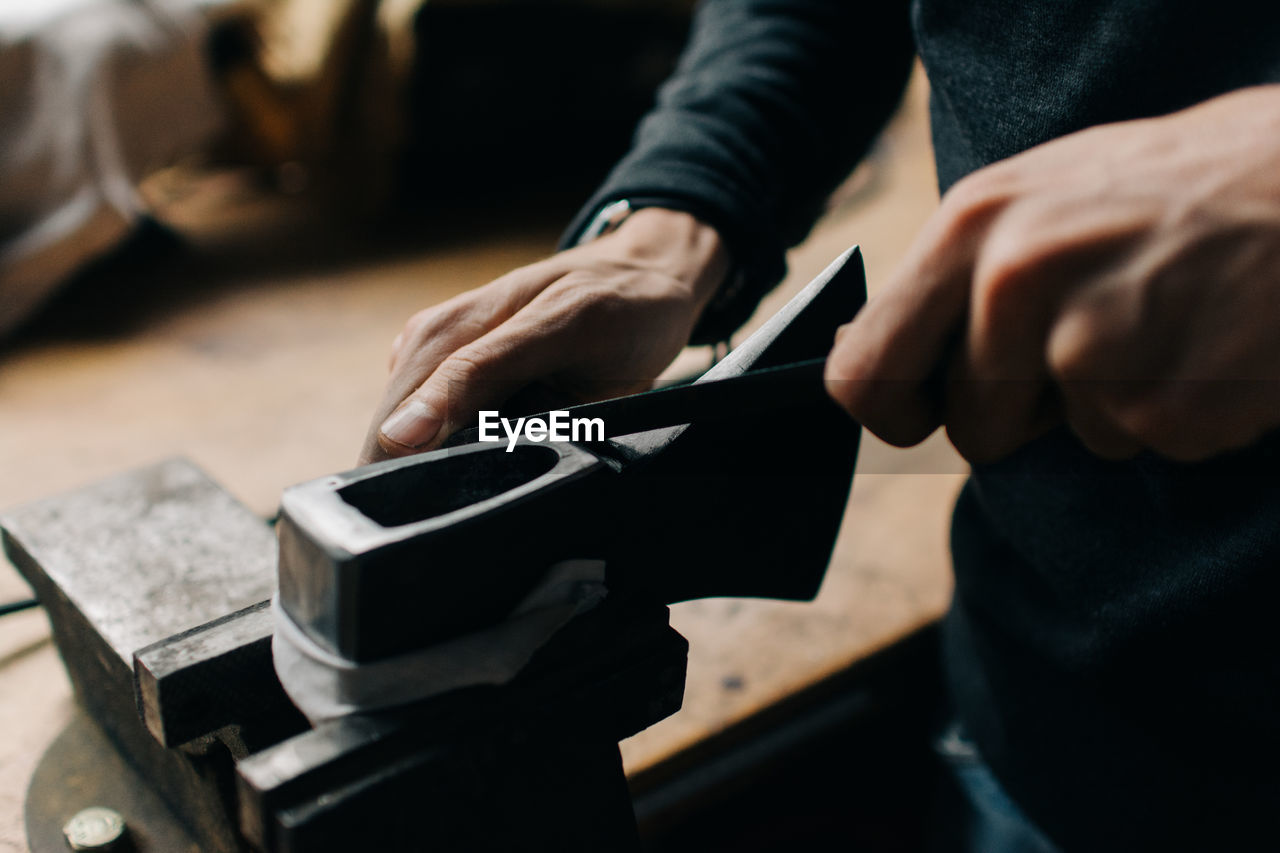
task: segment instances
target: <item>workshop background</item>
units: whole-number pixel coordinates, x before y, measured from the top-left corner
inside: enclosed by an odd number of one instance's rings
[[[608,0],[286,0],[137,3],[126,0],[58,0],[33,9],[0,2],[0,172],[8,179],[0,193],[0,381],[0,511],[174,455],[189,457],[263,517],[272,515],[283,487],[352,466],[384,381],[390,342],[411,313],[551,253],[564,224],[625,147],[631,127],[679,53],[693,3]],[[822,592],[811,604],[719,599],[676,605],[672,623],[692,644],[684,710],[622,745],[639,804],[646,785],[723,743],[723,735],[917,631],[941,615],[951,593],[945,527],[966,468],[940,436],[911,451],[891,450],[867,435],[841,535]],[[901,109],[868,161],[849,179],[812,235],[789,256],[790,275],[738,337],[750,331],[847,246],[862,244],[873,294],[937,202],[922,75],[918,70]],[[22,812],[26,784],[42,752],[69,718],[72,698],[39,609],[0,618],[0,852],[26,851]],[[31,595],[12,568],[0,560],[0,603]],[[690,348],[666,373],[680,377],[706,368],[709,351]],[[77,67],[47,61],[87,38],[97,46]],[[768,849],[783,839],[757,836],[744,849]],[[57,144],[86,158],[71,165]],[[783,825],[782,837],[810,830]]]

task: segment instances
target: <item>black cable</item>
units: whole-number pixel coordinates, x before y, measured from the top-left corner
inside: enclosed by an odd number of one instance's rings
[[[19,612],[39,606],[38,600],[34,599],[26,599],[0,604],[0,617]]]

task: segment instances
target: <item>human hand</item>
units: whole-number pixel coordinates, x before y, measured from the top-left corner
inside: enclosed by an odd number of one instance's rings
[[[1249,444],[1280,423],[1280,86],[1237,91],[1170,116],[1101,126],[1055,140],[976,172],[950,190],[887,285],[838,335],[825,371],[830,394],[870,430],[896,446],[915,444],[943,425],[956,448],[971,462],[995,461],[1064,420],[1092,452],[1117,459],[1148,449],[1175,459],[1195,460]]]
[[[600,399],[644,389],[686,344],[696,321],[729,267],[728,255],[716,231],[686,213],[657,208],[636,210],[615,232],[513,272],[413,316],[392,345],[390,379],[367,436],[359,464],[431,450],[469,422],[480,409],[495,409],[516,391],[539,381],[577,401]]]

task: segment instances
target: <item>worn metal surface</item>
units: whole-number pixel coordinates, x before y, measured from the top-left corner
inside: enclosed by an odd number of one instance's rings
[[[604,557],[611,589],[636,592],[663,602],[728,595],[805,599],[817,593],[848,496],[860,429],[826,397],[820,382],[801,380],[805,395],[781,395],[777,408],[752,407],[750,418],[689,423],[582,446],[561,442],[533,443],[523,440],[509,454],[502,444],[471,443],[369,466],[296,486],[284,492],[280,524],[280,601],[288,615],[321,646],[352,661],[368,661],[419,648],[502,619],[540,577],[543,567],[561,558]],[[753,335],[698,381],[711,382],[824,355],[836,329],[866,301],[861,256],[856,248],[843,255]],[[798,442],[779,439],[789,433],[803,436]]]
[[[207,852],[240,850],[240,843],[226,815],[232,808],[233,751],[243,751],[241,733],[228,730],[226,739],[205,738],[181,751],[163,748],[141,723],[134,688],[133,655],[136,650],[253,604],[270,595],[274,585],[274,538],[270,528],[186,460],[172,460],[112,478],[74,492],[20,507],[0,517],[6,553],[36,591],[47,612],[57,645],[79,701],[115,742],[127,758],[180,815]]]
[[[126,665],[137,649],[271,597],[275,587],[274,540],[271,529],[186,460],[174,459],[106,480],[96,485],[20,507],[0,517],[10,558],[34,586],[47,580],[57,586]]]
[[[172,815],[152,784],[122,757],[115,745],[84,712],[80,711],[44,754],[30,781],[25,812],[26,832],[31,853],[67,853],[68,843],[62,831],[68,820],[85,807],[96,805],[109,807],[123,816],[129,829],[126,850],[132,853],[203,853],[190,835]]]
[[[565,556],[592,557],[592,550],[564,555],[566,540],[581,545],[581,533],[595,536],[599,528],[585,528],[577,518],[587,510],[594,475],[612,473],[596,455],[570,444],[538,445],[523,443],[513,454],[494,444],[475,444],[431,454],[427,471],[419,456],[392,461],[325,478],[285,492],[279,525],[281,598],[288,590],[288,611],[296,623],[328,648],[352,660],[367,660],[411,648],[404,638],[417,640],[417,648],[495,623],[508,614],[554,561]]]
[[[305,720],[297,713],[279,683],[272,664],[271,643],[273,624],[269,603],[264,601],[137,651],[134,662],[138,710],[148,729],[163,746],[175,747],[215,733],[226,727],[235,727],[244,750],[258,748],[305,726]]]

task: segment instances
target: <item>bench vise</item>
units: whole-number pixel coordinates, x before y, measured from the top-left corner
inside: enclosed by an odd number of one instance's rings
[[[860,429],[824,396],[817,377],[809,388],[681,420],[678,411],[658,427],[590,442],[481,444],[465,433],[440,450],[322,478],[285,491],[276,532],[186,461],[165,462],[0,515],[5,550],[42,601],[83,713],[45,755],[26,800],[29,844],[35,853],[67,849],[59,828],[76,809],[96,803],[124,813],[134,851],[325,853],[342,850],[634,850],[640,844],[617,743],[680,709],[688,644],[669,624],[667,604],[711,595],[811,599],[823,577],[851,483]],[[508,682],[454,689],[423,700],[310,725],[285,694],[273,668],[271,599],[319,648],[351,664],[375,664],[495,625],[527,595],[550,564],[577,557],[603,560],[608,595],[555,632]],[[866,300],[860,254],[848,251],[697,383],[709,383],[825,355],[835,332]],[[597,405],[635,414],[653,406],[640,396]]]

